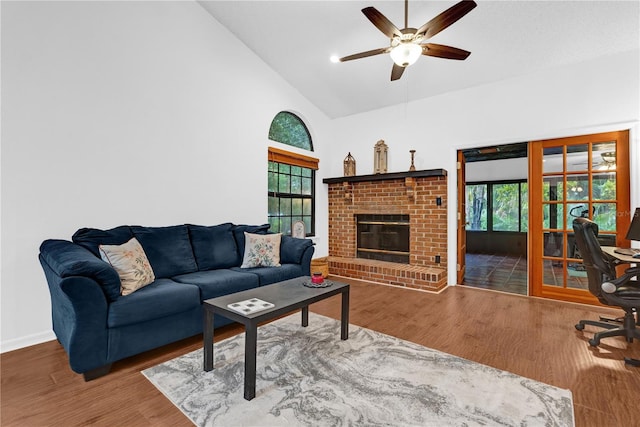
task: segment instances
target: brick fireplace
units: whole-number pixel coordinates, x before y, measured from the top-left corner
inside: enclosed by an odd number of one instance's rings
[[[439,292],[447,285],[447,174],[444,169],[332,178],[322,180],[329,186],[329,272],[333,275],[349,277],[391,285]],[[363,252],[369,254],[373,251],[361,242],[358,247],[358,218],[374,218],[390,217],[396,225],[398,217],[409,224],[409,245],[408,262],[391,262],[362,256]]]

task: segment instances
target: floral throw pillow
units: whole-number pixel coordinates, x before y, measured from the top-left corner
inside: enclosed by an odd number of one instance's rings
[[[99,245],[99,250],[102,260],[108,263],[115,269],[119,276],[121,281],[121,295],[128,295],[145,286],[151,283],[155,280],[155,275],[144,251],[138,240],[134,237],[127,242],[121,245]]]
[[[280,267],[280,253],[281,233],[271,234],[253,234],[244,232],[245,238],[245,247],[244,256],[241,268],[268,267]]]

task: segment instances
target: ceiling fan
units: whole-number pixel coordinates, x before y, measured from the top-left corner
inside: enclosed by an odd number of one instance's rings
[[[342,62],[381,54],[389,53],[394,62],[391,74],[391,81],[400,79],[406,67],[413,65],[421,55],[438,57],[447,59],[464,60],[469,56],[470,52],[450,46],[431,43],[421,44],[457,21],[478,5],[473,0],[463,0],[435,17],[418,29],[408,27],[408,0],[405,0],[405,17],[404,28],[400,30],[380,12],[372,6],[362,9],[363,14],[383,33],[390,38],[390,46],[351,55],[338,59]]]
[[[599,152],[601,158],[599,162],[594,152],[594,159],[592,160],[594,169],[599,170],[611,170],[616,168],[616,151],[607,151],[605,152]],[[573,163],[573,165],[579,166],[583,165],[585,166],[589,163],[586,161],[580,161],[582,162]]]

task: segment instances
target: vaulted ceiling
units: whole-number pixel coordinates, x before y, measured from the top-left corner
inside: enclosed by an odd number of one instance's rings
[[[390,40],[370,23],[360,10],[373,5],[399,28],[404,26],[404,1],[335,1],[208,1],[198,1],[205,9],[301,93],[331,118],[341,117],[537,72],[612,54],[639,49],[640,42],[640,1],[526,1],[522,0],[494,1],[476,0],[478,6],[460,20],[432,38],[431,42],[453,46],[472,52],[464,62],[423,56],[407,70],[399,81],[390,82],[392,60],[385,54],[343,63],[333,63],[328,59],[333,55],[342,56],[388,46]],[[418,27],[455,4],[457,0],[409,0],[409,27]]]

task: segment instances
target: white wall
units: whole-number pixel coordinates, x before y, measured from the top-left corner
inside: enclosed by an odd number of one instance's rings
[[[349,150],[357,160],[358,174],[373,173],[373,146],[377,140],[384,139],[389,147],[389,172],[407,171],[409,165],[409,149],[416,149],[416,169],[445,169],[449,172],[448,189],[449,264],[448,284],[456,284],[456,152],[460,149],[593,133],[631,128],[632,206],[640,206],[640,136],[638,130],[640,119],[640,53],[636,50],[512,79],[498,83],[468,89],[418,101],[334,120],[333,125],[336,138],[329,158],[343,158]],[[336,177],[341,175],[341,166],[334,160],[332,171]],[[410,90],[412,80],[408,80],[397,90]],[[420,78],[418,73],[408,70],[407,77]]]
[[[39,243],[48,238],[68,239],[80,227],[106,228],[123,224],[168,225],[185,223],[216,224],[222,222],[266,223],[267,145],[278,145],[267,140],[270,122],[281,109],[300,113],[310,129],[321,168],[325,162],[326,147],[332,140],[328,118],[293,89],[197,4],[192,2],[1,2],[2,14],[2,197],[1,346],[4,351],[52,338],[48,288],[37,258]],[[326,198],[319,178],[318,254],[326,254]]]

